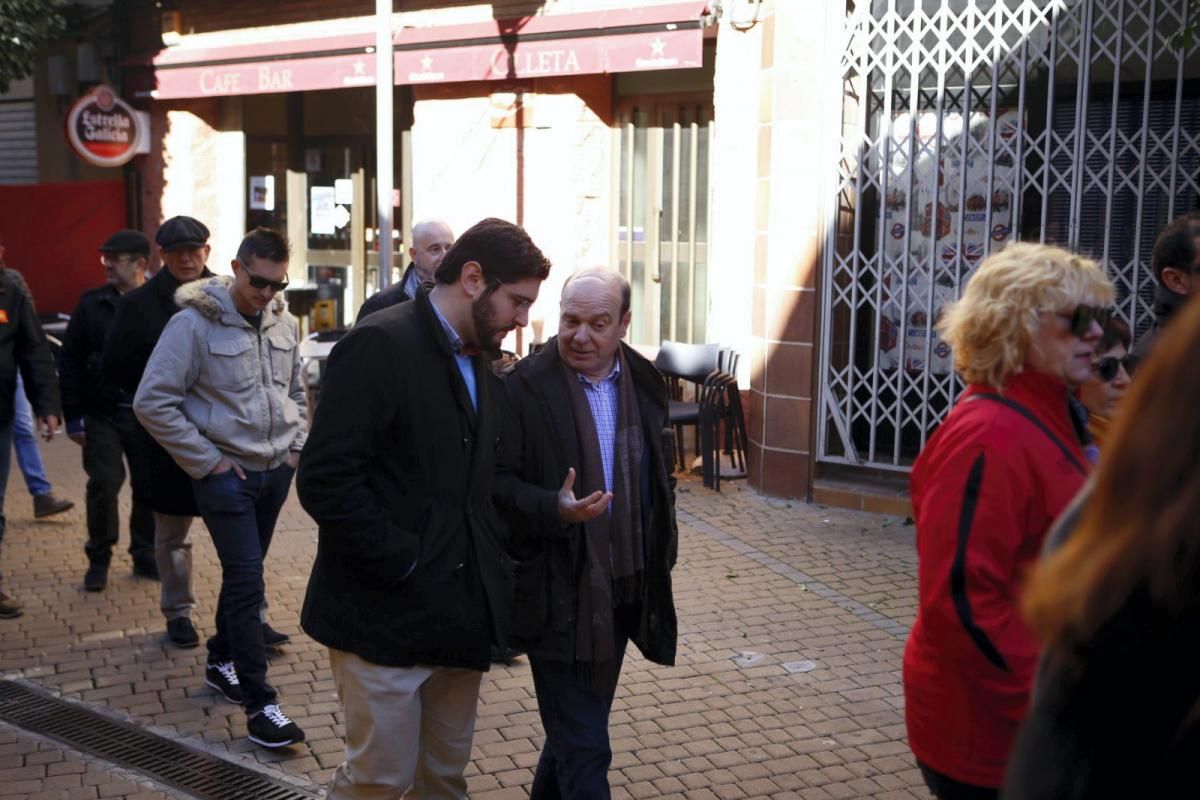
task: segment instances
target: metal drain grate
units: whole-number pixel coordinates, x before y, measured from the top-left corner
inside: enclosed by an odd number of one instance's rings
[[[29,731],[49,737],[75,749],[140,773],[202,800],[313,800],[317,795],[189,746],[142,730],[128,723],[113,719],[9,680],[0,680],[0,719]]]

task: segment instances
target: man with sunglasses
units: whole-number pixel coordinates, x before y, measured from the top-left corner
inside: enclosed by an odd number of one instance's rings
[[[1200,293],[1200,212],[1193,212],[1177,218],[1168,224],[1158,236],[1151,253],[1151,267],[1156,281],[1153,326],[1139,338],[1132,352],[1141,361],[1149,355],[1155,341],[1177,310],[1190,298]]]
[[[297,320],[287,311],[281,291],[287,286],[289,247],[282,234],[260,227],[246,234],[231,265],[234,274],[193,282],[175,294],[182,311],[170,320],[153,352],[133,403],[140,421],[192,479],[196,501],[222,565],[222,582],[216,615],[216,634],[208,640],[207,683],[233,702],[245,705],[249,739],[271,749],[303,741],[303,731],[280,710],[275,690],[267,683],[266,647],[260,613],[264,598],[263,564],[306,437],[306,400],[300,373]]]
[[[146,450],[137,434],[138,425],[132,410],[132,392],[124,391],[107,379],[100,369],[103,351],[120,298],[143,284],[150,251],[150,240],[138,230],[121,230],[111,234],[98,250],[107,281],[102,285],[84,292],[71,316],[64,338],[60,369],[64,413],[69,437],[82,447],[83,466],[88,478],[86,490],[87,543],[84,547],[89,565],[83,580],[86,591],[104,591],[113,549],[119,538],[118,494],[125,479],[124,459],[128,460],[133,501],[129,521],[129,550],[134,574],[153,579],[159,578],[155,555],[155,527],[153,513],[148,505]]]

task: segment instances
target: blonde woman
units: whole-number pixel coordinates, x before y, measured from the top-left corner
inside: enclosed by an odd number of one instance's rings
[[[1018,600],[1023,575],[1036,559],[1051,523],[1085,482],[1089,469],[1083,446],[1083,423],[1070,410],[1070,398],[1088,378],[1113,296],[1113,287],[1094,262],[1049,245],[1015,244],[983,261],[960,300],[949,308],[937,328],[954,350],[955,366],[969,387],[918,457],[911,479],[919,561],[919,608],[903,659],[908,739],[931,792],[941,800],[997,797],[1016,730],[1025,714],[1039,650],[1036,640],[1019,615]]]

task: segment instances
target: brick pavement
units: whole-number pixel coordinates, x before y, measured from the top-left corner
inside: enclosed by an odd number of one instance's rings
[[[679,492],[681,542],[675,578],[680,627],[679,663],[671,669],[650,665],[631,649],[612,714],[614,798],[925,798],[926,794],[904,740],[900,668],[903,640],[915,610],[915,559],[912,528],[893,518],[767,499],[732,481],[717,495],[688,479]],[[265,752],[246,741],[241,710],[221,700],[203,684],[204,647],[182,652],[165,646],[155,583],[133,577],[126,552],[116,554],[106,592],[92,595],[82,591],[84,525],[82,506],[84,479],[76,446],[62,438],[42,448],[55,491],[77,500],[76,509],[58,518],[34,523],[31,504],[14,466],[7,507],[9,522],[2,559],[7,588],[27,604],[23,618],[0,622],[0,676],[20,678],[248,765],[320,786],[342,757],[341,720],[323,649],[301,634],[296,623],[315,546],[315,527],[292,495],[285,507],[269,557],[267,583],[273,625],[293,635],[293,642],[271,661],[270,679],[279,689],[283,706],[309,734],[307,744],[285,751]],[[522,658],[485,676],[469,780],[471,796],[479,800],[526,797],[542,739],[528,666]],[[0,798],[153,798],[182,796],[124,771],[0,722]],[[199,521],[194,535],[199,629],[210,634],[220,571],[211,545]]]

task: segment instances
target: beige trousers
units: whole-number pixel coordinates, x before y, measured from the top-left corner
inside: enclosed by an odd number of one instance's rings
[[[329,648],[334,683],[345,714],[346,756],[331,777],[325,800],[398,800],[404,798],[463,800],[467,795],[464,771],[470,758],[482,672],[468,669],[433,667],[385,667],[368,662],[353,654]]]
[[[192,543],[190,533],[193,517],[155,513],[155,555],[161,583],[161,611],[168,621],[181,617],[190,618],[196,603],[193,588],[192,565]]]

